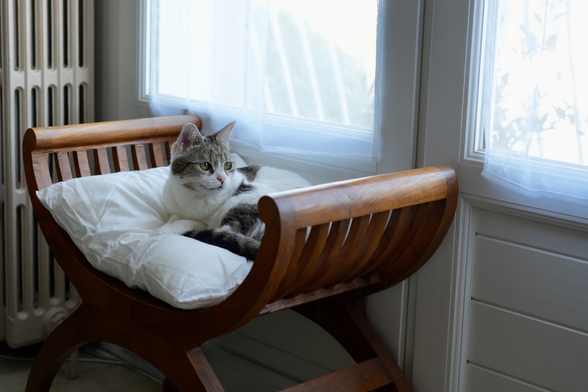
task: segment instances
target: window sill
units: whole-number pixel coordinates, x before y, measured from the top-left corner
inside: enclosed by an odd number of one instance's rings
[[[356,170],[328,163],[320,160],[311,160],[290,155],[271,153],[263,153],[251,148],[244,146],[233,146],[232,151],[243,157],[247,163],[261,165],[276,167],[292,171],[301,175],[313,184],[350,179],[372,175],[376,173],[377,164],[373,162],[373,166],[368,170]],[[137,102],[137,118],[153,117],[148,100],[142,99]],[[177,114],[184,114],[180,112]]]
[[[588,206],[573,204],[558,200],[541,197],[535,198],[528,197],[498,185],[482,176],[482,167],[477,164],[460,163],[459,167],[460,191],[463,196],[474,204],[495,206],[490,209],[504,208],[535,219],[548,221],[552,223],[584,229],[588,230]]]

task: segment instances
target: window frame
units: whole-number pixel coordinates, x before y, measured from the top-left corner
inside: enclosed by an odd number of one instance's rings
[[[470,0],[471,4],[466,49],[466,58],[462,107],[461,142],[458,164],[458,169],[460,177],[460,191],[475,200],[489,200],[506,208],[512,208],[522,213],[537,214],[554,219],[576,222],[582,226],[588,223],[588,205],[579,205],[560,200],[542,197],[530,197],[505,187],[499,186],[481,175],[484,165],[485,153],[476,148],[476,137],[481,126],[482,86],[480,80],[482,76],[483,54],[486,30],[486,17],[488,9],[488,0],[476,1]],[[548,169],[559,168],[564,171],[566,176],[573,176],[573,172],[578,169],[572,165],[539,159],[539,164]]]
[[[485,154],[483,146],[485,135],[483,127],[483,112],[482,108],[486,103],[483,96],[485,87],[483,76],[483,71],[485,66],[487,50],[486,46],[489,23],[487,19],[490,11],[490,2],[496,2],[492,7],[499,7],[500,0],[484,0],[474,5],[471,48],[469,90],[468,94],[469,100],[467,119],[470,132],[466,132],[464,146],[463,159],[469,163],[477,166],[478,162],[483,164]],[[577,170],[588,170],[588,165],[582,165],[540,157],[533,157],[528,158],[535,163],[549,169],[560,167],[566,176],[572,176]],[[503,155],[517,155],[514,153],[506,153]]]

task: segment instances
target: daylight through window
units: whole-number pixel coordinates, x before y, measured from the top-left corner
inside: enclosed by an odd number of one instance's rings
[[[588,54],[586,50],[588,2],[583,0],[524,0],[510,1],[488,0],[487,5],[487,19],[483,74],[483,127],[479,131],[479,136],[484,132],[488,133],[486,141],[482,136],[478,138],[478,149],[484,149],[487,142],[495,152],[509,155],[536,158],[575,165],[588,165]]]
[[[376,87],[376,54],[379,2],[375,0],[358,1],[342,0],[253,0],[249,1],[151,0],[149,4],[150,22],[148,50],[150,58],[147,82],[152,105],[159,114],[166,114],[165,107],[182,107],[201,115],[207,123],[237,121],[234,135],[236,142],[268,152],[301,154],[342,158],[354,167],[356,161],[375,162],[380,158],[374,123]]]

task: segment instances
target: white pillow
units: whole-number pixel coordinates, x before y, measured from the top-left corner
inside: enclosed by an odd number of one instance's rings
[[[126,283],[129,287],[145,289],[154,296],[177,308],[188,309],[208,307],[219,303],[231,294],[246,277],[252,266],[251,262],[224,249],[206,244],[178,235],[154,236],[155,231],[169,219],[162,203],[162,188],[169,174],[169,166],[141,171],[134,171],[80,178],[58,183],[37,192],[38,199],[51,213],[59,225],[65,230],[95,268]]]

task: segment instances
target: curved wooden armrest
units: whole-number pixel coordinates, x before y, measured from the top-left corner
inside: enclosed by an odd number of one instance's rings
[[[265,288],[267,297],[273,292],[270,303],[262,312],[272,311],[293,306],[318,298],[356,293],[358,297],[387,288],[403,280],[419,269],[437,249],[451,224],[457,204],[458,186],[456,174],[450,166],[439,166],[327,184],[270,195],[261,199],[259,205],[260,218],[266,223],[266,233],[252,275],[256,275],[263,264],[272,264],[274,276],[262,275],[267,281]]]

